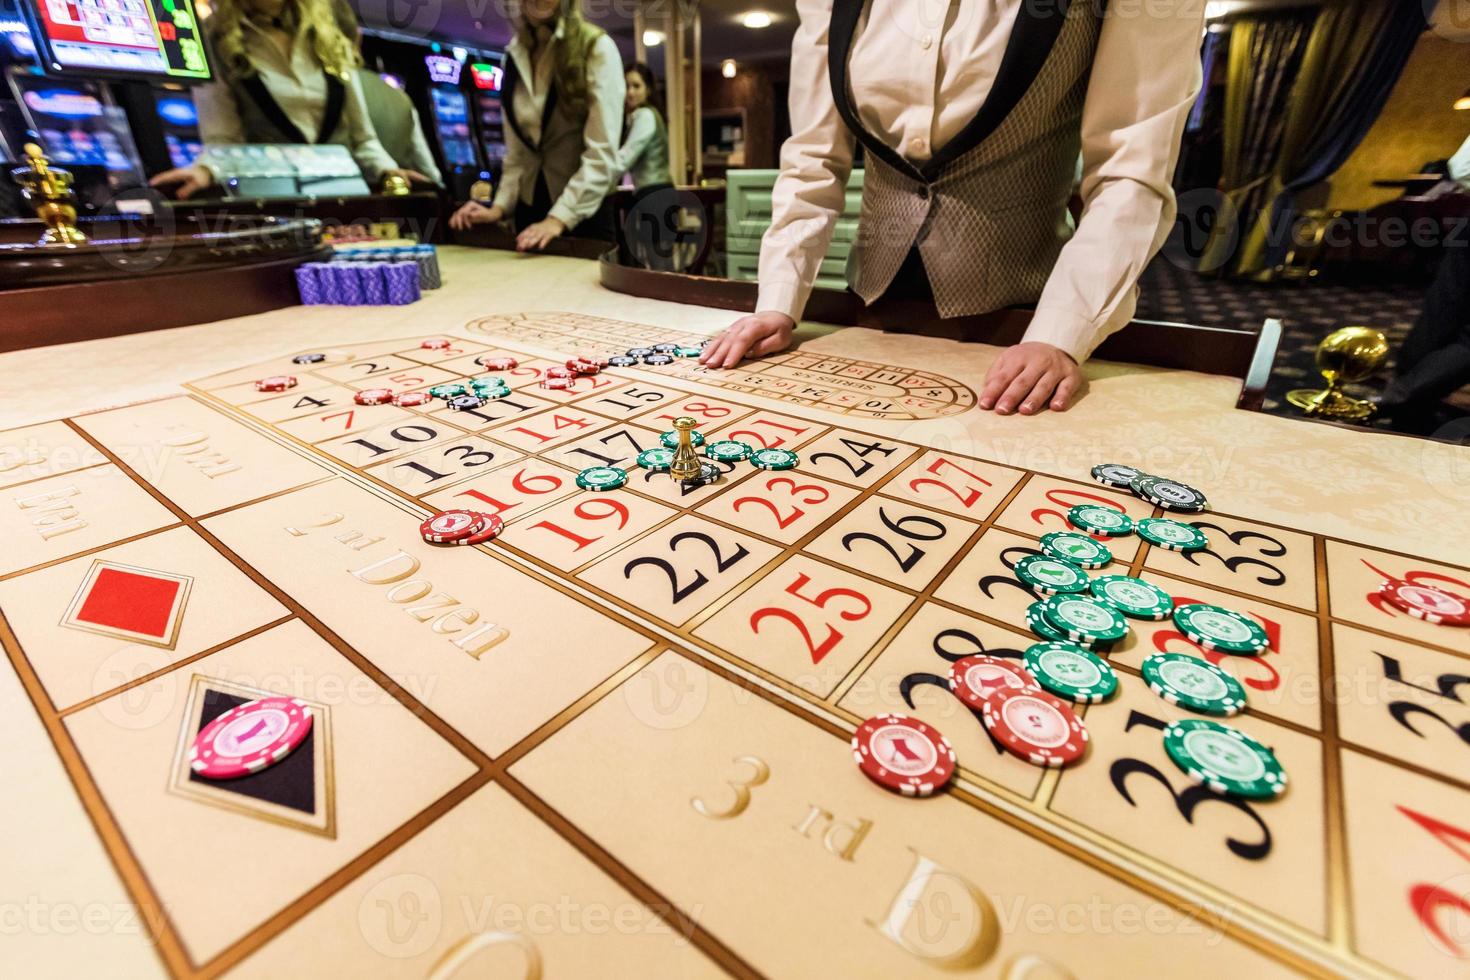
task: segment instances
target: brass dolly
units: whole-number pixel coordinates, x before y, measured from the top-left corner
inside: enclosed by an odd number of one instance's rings
[[[14,168],[10,174],[21,189],[23,196],[46,226],[46,230],[38,242],[38,245],[72,247],[88,242],[87,236],[76,226],[77,211],[72,190],[73,176],[69,171],[52,168],[38,144],[28,143],[22,149],[30,166]]]

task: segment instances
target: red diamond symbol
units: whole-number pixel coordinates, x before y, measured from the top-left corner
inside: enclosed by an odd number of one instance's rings
[[[96,560],[92,565],[68,608],[60,625],[108,636],[170,648],[174,646],[192,579],[187,576]]]

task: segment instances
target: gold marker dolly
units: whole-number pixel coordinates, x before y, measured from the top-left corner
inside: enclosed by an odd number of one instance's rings
[[[692,432],[698,423],[694,417],[683,416],[673,419],[673,427],[678,433],[678,445],[675,450],[669,471],[672,478],[680,482],[699,480],[702,472],[701,462],[695,451],[692,440]]]

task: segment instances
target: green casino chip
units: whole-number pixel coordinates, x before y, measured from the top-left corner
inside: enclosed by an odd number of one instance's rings
[[[468,383],[471,387],[477,388],[489,388],[493,389],[497,388],[508,387],[507,383],[499,376],[488,375],[470,379]]]
[[[1116,463],[1102,463],[1092,467],[1090,472],[1094,480],[1107,486],[1122,488],[1128,487],[1131,481],[1146,474],[1134,467]]]
[[[451,382],[432,386],[428,390],[429,394],[436,398],[447,400],[470,392],[469,388],[464,384],[456,382]]]
[[[584,469],[579,472],[575,481],[577,486],[585,490],[600,491],[610,491],[624,486],[627,481],[627,472],[619,468],[603,466]]]
[[[1110,665],[1094,653],[1076,644],[1067,642],[1036,643],[1023,653],[1025,665],[1043,689],[1077,703],[1093,703],[1105,700],[1117,690],[1119,680]]]
[[[1066,635],[1068,639],[1096,643],[1113,643],[1127,635],[1129,627],[1122,614],[1112,607],[1087,597],[1072,595],[1057,595],[1043,601],[1041,611],[1044,618],[1055,628]]]
[[[684,358],[694,358],[699,356],[703,351],[703,347],[679,347],[673,352],[677,357]]]
[[[1230,653],[1254,655],[1263,652],[1269,644],[1269,637],[1262,626],[1244,614],[1220,606],[1198,603],[1178,606],[1173,613],[1173,622],[1187,637],[1206,649]]]
[[[1236,678],[1220,668],[1189,654],[1177,653],[1161,653],[1145,658],[1140,671],[1151,690],[1171,704],[1201,713],[1220,716],[1232,716],[1244,709],[1247,702],[1245,689]]]
[[[1139,537],[1153,545],[1166,550],[1186,552],[1198,551],[1208,547],[1209,541],[1203,531],[1193,525],[1167,518],[1144,518],[1137,522],[1135,529]]]
[[[731,440],[720,440],[706,445],[704,451],[706,456],[720,462],[739,462],[748,459],[754,452],[754,448],[745,443]]]
[[[1085,535],[1071,532],[1050,532],[1041,536],[1040,541],[1043,552],[1051,557],[1066,561],[1085,569],[1091,569],[1103,567],[1113,561],[1113,555],[1107,546]]]
[[[679,432],[675,430],[669,430],[660,435],[660,441],[663,446],[671,450],[679,448]],[[690,434],[692,446],[697,448],[703,446],[705,442],[704,436],[696,430],[691,430]]]
[[[669,469],[675,452],[671,449],[659,447],[641,451],[636,458],[637,465],[644,469],[660,471]]]
[[[1221,723],[1200,719],[1187,719],[1168,724],[1163,737],[1165,750],[1173,762],[1194,781],[1220,794],[1256,799],[1272,799],[1284,794],[1289,779],[1271,749],[1245,733]]]
[[[1029,555],[1017,561],[1012,569],[1017,578],[1036,592],[1045,595],[1054,595],[1064,593],[1079,593],[1087,590],[1090,577],[1073,563],[1044,555]]]
[[[758,468],[768,470],[788,470],[796,467],[799,461],[798,454],[789,450],[777,448],[756,450],[749,457],[749,463]]]
[[[513,391],[507,387],[500,388],[494,388],[476,389],[475,393],[480,397],[487,400],[498,400],[510,396]]]
[[[1113,508],[1094,504],[1083,504],[1072,507],[1068,512],[1067,518],[1074,527],[1105,537],[1115,537],[1127,535],[1133,531],[1133,521],[1127,514]]]
[[[1026,611],[1026,619],[1028,627],[1038,636],[1044,640],[1056,642],[1068,642],[1067,636],[1049,623],[1041,612],[1042,603],[1038,601],[1031,604]]]
[[[1166,592],[1152,583],[1124,575],[1111,575],[1094,579],[1089,586],[1093,597],[1130,617],[1155,621],[1166,619],[1174,608],[1173,598]]]

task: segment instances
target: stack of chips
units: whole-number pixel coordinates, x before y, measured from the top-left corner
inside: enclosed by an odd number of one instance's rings
[[[306,305],[405,305],[421,299],[420,266],[416,261],[367,262],[334,261],[327,263],[305,263],[297,268],[296,277],[302,303]]]
[[[413,263],[417,269],[420,289],[436,289],[442,287],[442,278],[435,246],[424,244],[394,246],[340,246],[335,249],[334,261],[356,264],[401,263]]]

